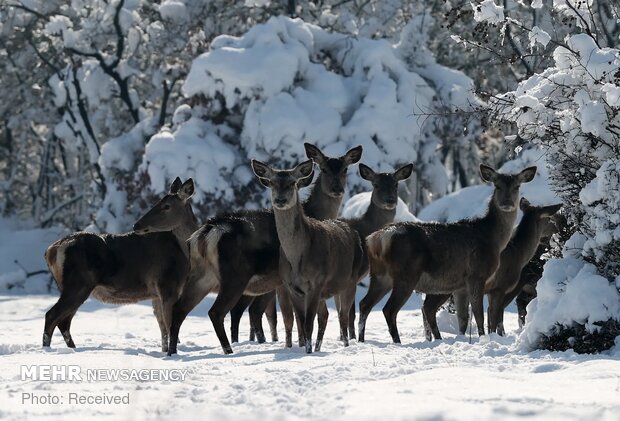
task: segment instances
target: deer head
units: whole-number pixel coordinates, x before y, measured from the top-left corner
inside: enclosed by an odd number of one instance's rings
[[[134,224],[133,230],[138,234],[144,234],[150,232],[172,231],[182,223],[187,207],[190,206],[189,201],[194,192],[194,183],[191,177],[183,183],[178,176],[171,184],[169,192],[161,199],[144,215]]]
[[[254,172],[264,186],[271,189],[272,197],[272,204],[274,209],[283,210],[289,209],[297,205],[298,197],[298,189],[308,186],[312,182],[313,174],[313,160],[308,160],[299,164],[292,169],[279,170],[272,168],[268,165],[256,160],[252,160],[252,167]]]
[[[407,179],[412,174],[413,168],[413,164],[409,164],[401,167],[393,173],[376,173],[369,167],[361,163],[359,169],[361,177],[366,180],[371,182],[373,186],[371,200],[374,205],[381,209],[391,210],[396,208],[398,197],[398,182]]]
[[[320,188],[327,194],[332,197],[339,198],[343,196],[345,190],[347,170],[348,166],[358,162],[361,158],[363,149],[361,145],[347,151],[343,156],[336,158],[331,158],[326,156],[315,146],[308,143],[304,143],[305,150],[308,158],[314,161],[319,167],[321,171]]]
[[[495,189],[492,200],[494,205],[502,212],[511,212],[516,210],[519,198],[519,189],[521,184],[529,182],[534,178],[537,169],[535,166],[526,168],[518,174],[510,175],[497,173],[494,169],[481,163],[480,168],[481,179],[486,182],[493,182]]]
[[[556,218],[551,218],[562,208],[562,204],[538,207],[539,206],[532,206],[528,200],[523,196],[520,201],[520,208],[525,216],[526,214],[533,216],[540,225],[541,238],[547,238],[556,233],[559,232],[559,228],[556,223]]]

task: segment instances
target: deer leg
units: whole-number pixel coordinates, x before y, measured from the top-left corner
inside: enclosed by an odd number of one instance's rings
[[[155,316],[159,326],[161,335],[161,344],[162,352],[168,352],[169,346],[169,337],[167,329],[166,331],[166,326],[163,320],[162,313],[162,303],[160,298],[156,298],[152,300],[153,312]]]
[[[348,325],[348,334],[349,339],[356,339],[355,324],[356,313],[355,308],[355,300],[352,300],[349,312]]]
[[[452,294],[454,299],[460,334],[463,335],[466,333],[469,322],[469,300],[466,288],[460,290],[456,291]]]
[[[366,296],[361,300],[359,305],[360,311],[360,318],[358,324],[358,340],[363,343],[365,339],[365,329],[366,321],[371,310],[387,293],[390,289],[391,285],[386,275],[374,276],[376,275],[371,274],[370,279],[370,284]]]
[[[399,311],[412,294],[414,286],[417,282],[417,281],[409,283],[402,278],[394,279],[394,287],[388,301],[383,309],[384,316],[388,325],[389,332],[392,337],[394,343],[401,343],[397,326],[397,315]]]
[[[168,356],[177,353],[178,338],[181,325],[187,316],[202,300],[208,293],[209,289],[204,283],[198,280],[187,283],[180,298],[178,300],[173,306],[169,340]]]
[[[504,310],[503,304],[504,300],[504,295],[503,291],[497,289],[492,291],[488,295],[489,300],[488,317],[488,327],[489,333],[497,333],[503,336],[503,334],[499,332],[498,327],[502,315]]]
[[[484,285],[484,280],[476,280],[468,285],[468,293],[474,317],[478,330],[479,336],[485,336],[484,320],[483,299],[484,295],[483,291]]]
[[[73,317],[77,310],[84,302],[88,297],[93,288],[88,285],[82,285],[77,289],[70,288],[70,285],[65,284],[60,297],[56,304],[45,314],[45,323],[42,343],[43,347],[49,347],[51,344],[51,338],[56,327],[60,322]],[[68,342],[66,337],[64,338],[68,346],[74,341]],[[67,329],[65,332],[68,332],[68,326],[64,325]]]
[[[229,354],[234,353],[228,340],[224,326],[224,320],[225,316],[239,299],[242,295],[244,287],[232,287],[228,286],[223,282],[217,297],[213,305],[209,311],[209,316],[212,322],[215,331],[219,341],[225,354]]]
[[[317,313],[320,300],[320,288],[318,288],[318,291],[311,291],[312,293],[305,295],[305,319],[303,323],[304,327],[305,345],[306,353],[312,353],[312,336],[314,325],[315,318]]]
[[[262,317],[272,302],[275,307],[275,291],[256,297],[255,298],[249,309],[251,323],[256,334],[257,341],[263,344],[266,340],[262,324]],[[275,329],[275,325],[272,330],[272,336]],[[269,320],[270,325],[275,321]],[[277,338],[277,332],[276,334],[276,340]]]
[[[339,293],[337,304],[338,302],[338,314],[340,326],[341,334],[341,339],[345,347],[349,346],[349,341],[348,330],[350,326],[349,319],[351,311],[354,302],[355,294],[356,284],[353,284],[353,286],[349,288],[340,294]]]
[[[161,315],[163,324],[165,328],[165,337],[166,335],[165,347],[162,339],[162,351],[168,353],[169,349],[169,341],[172,323],[173,311],[174,304],[177,300],[176,296],[161,298]]]
[[[277,323],[276,295],[275,290],[271,294],[271,298],[267,305],[265,309],[265,314],[267,318],[270,328],[272,342],[278,342]]]
[[[497,333],[501,336],[505,336],[505,331],[504,327],[503,322],[504,311],[502,310],[500,313],[497,328]]]
[[[434,295],[429,294],[426,295],[422,310],[424,325],[426,340],[431,341],[433,337],[437,340],[442,339],[437,323],[436,314],[440,306],[448,300],[451,295],[450,294]]]
[[[254,297],[242,295],[238,302],[235,305],[230,312],[231,318],[230,333],[231,331],[231,342],[236,344],[239,340],[239,329],[240,321],[246,309],[251,305],[254,300]],[[250,321],[250,340],[253,340],[253,327]]]
[[[66,317],[58,323],[58,327],[65,341],[66,345],[70,348],[76,348],[70,332],[70,328],[72,320],[76,312],[73,313]]]
[[[523,327],[525,324],[525,319],[527,312],[526,308],[529,303],[532,299],[536,297],[536,291],[537,290],[533,289],[534,294],[528,293],[524,288],[517,297],[516,301],[518,312],[519,323],[519,327]]]
[[[320,352],[325,331],[329,315],[325,300],[321,300],[318,306],[317,316],[318,320],[318,329],[317,338],[315,346],[315,352]]]
[[[295,316],[294,318],[294,313],[292,301],[289,293],[286,286],[279,286],[276,291],[278,302],[279,302],[284,324],[285,328],[285,346],[291,349],[292,345],[292,332]]]
[[[305,326],[306,312],[306,307],[304,297],[295,295],[287,291],[287,295],[292,303],[292,307],[294,311],[294,317],[297,323],[298,329],[301,324],[302,327],[299,334],[300,340],[305,344],[305,334],[303,326]],[[290,325],[292,330],[293,319],[291,316]],[[289,339],[287,331],[287,341]],[[292,334],[291,337],[292,340]]]

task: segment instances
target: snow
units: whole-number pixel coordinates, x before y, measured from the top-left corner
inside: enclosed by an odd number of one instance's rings
[[[173,21],[182,22],[187,19],[187,12],[186,7],[184,3],[180,1],[167,0],[159,5],[159,12],[163,19],[168,19]]]
[[[357,218],[361,218],[369,207],[371,200],[372,192],[364,192],[355,195],[346,201],[341,212],[341,217],[350,219]],[[409,210],[403,199],[398,198],[397,206],[396,209],[395,222],[402,222],[409,221],[414,222],[419,221]]]
[[[16,220],[0,218],[0,292],[13,288],[34,293],[41,292],[47,292],[47,285],[50,275],[46,273],[27,278],[25,273],[48,269],[43,257],[46,249],[51,243],[68,232],[60,228],[41,229],[37,228],[30,228],[28,223]]]
[[[214,39],[208,50],[194,59],[182,90],[188,101],[175,111],[172,130],[165,128],[149,144],[142,165],[154,182],[150,187],[158,194],[173,177],[190,175],[201,171],[193,165],[208,161],[212,178],[197,178],[198,202],[214,195],[222,205],[241,206],[257,206],[256,202],[244,203],[252,199],[234,194],[247,188],[248,163],[251,158],[281,162],[283,166],[293,164],[304,157],[303,142],[311,142],[333,156],[361,144],[367,164],[382,171],[411,161],[420,164],[419,180],[439,195],[446,193],[448,183],[446,171],[435,153],[439,140],[424,114],[439,104],[467,109],[478,101],[472,93],[473,81],[462,73],[438,65],[426,47],[421,32],[428,31],[420,18],[412,19],[397,43],[329,31],[303,21],[282,17],[271,17],[265,24],[255,25],[240,37],[221,35]],[[205,157],[206,152],[188,149],[192,143],[211,145],[213,154],[224,154],[224,159]],[[356,174],[349,178],[348,188],[355,192],[366,183]],[[177,140],[186,131],[193,132],[196,138],[189,142]],[[183,156],[200,156],[186,165]],[[211,121],[200,127],[199,119]],[[156,154],[150,153],[149,148],[158,149]]]
[[[551,39],[551,37],[548,33],[537,26],[533,26],[528,36],[530,43],[530,48],[533,50],[536,44],[539,43],[545,48]]]
[[[504,7],[495,4],[494,0],[485,0],[478,4],[470,3],[472,8],[474,11],[474,20],[478,22],[487,22],[491,24],[498,24],[504,21]]]
[[[551,259],[545,264],[543,275],[537,286],[538,297],[528,305],[528,314],[525,327],[520,339],[521,345],[527,349],[534,348],[541,333],[548,333],[553,326],[558,323],[569,326],[575,321],[585,325],[590,332],[597,328],[593,323],[599,321],[605,321],[620,314],[620,295],[616,287],[605,278],[597,274],[596,268],[579,258],[565,256],[561,259]]]
[[[367,343],[353,343],[345,349],[338,340],[335,311],[332,307],[322,352],[306,356],[301,348],[284,349],[282,342],[257,345],[246,341],[249,323],[246,315],[242,320],[240,332],[242,342],[234,346],[235,354],[223,356],[207,314],[214,297],[208,297],[192,312],[183,325],[178,356],[166,357],[159,351],[159,333],[150,305],[146,303],[115,307],[88,300],[77,314],[72,325],[72,334],[78,348],[69,350],[58,333],[53,337],[51,350],[43,351],[39,344],[44,314],[57,300],[51,296],[0,295],[0,313],[12,329],[0,329],[0,411],[3,420],[16,420],[25,418],[54,419],[60,417],[145,419],[183,417],[187,419],[275,420],[380,419],[477,419],[484,420],[528,418],[533,419],[584,419],[615,420],[620,409],[617,392],[620,353],[617,349],[601,355],[578,355],[573,352],[522,351],[516,342],[517,317],[512,307],[506,315],[507,337],[490,336],[481,338],[453,335],[454,315],[440,313],[439,323],[445,339],[431,343],[424,340],[419,298],[412,299],[399,315],[403,345],[392,344],[380,309],[385,300],[368,316]],[[185,381],[38,381],[21,379],[20,366],[33,364],[76,365],[82,369],[188,369]],[[130,405],[66,404],[69,393],[112,396],[129,394]],[[22,404],[22,393],[59,395],[66,401],[62,405]],[[283,337],[282,322],[278,333]]]
[[[418,216],[423,221],[455,222],[462,219],[479,217],[483,216],[488,208],[488,203],[494,187],[490,184],[485,184],[467,187],[450,194],[431,203],[422,210]],[[517,159],[506,162],[498,171],[510,174],[517,173],[529,166],[537,166],[537,172],[535,178],[530,182],[521,185],[521,196],[527,198],[532,205],[539,206],[553,205],[561,202],[549,185],[548,171],[542,150],[534,149],[523,150]],[[522,217],[520,209],[517,221]]]

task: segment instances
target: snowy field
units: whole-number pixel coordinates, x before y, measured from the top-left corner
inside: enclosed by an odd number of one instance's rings
[[[74,351],[67,348],[57,331],[50,351],[41,350],[40,343],[45,311],[57,300],[54,295],[4,295],[0,297],[0,418],[4,420],[31,419],[57,419],[61,416],[79,419],[148,419],[181,416],[191,419],[408,419],[444,420],[459,419],[511,419],[515,418],[617,420],[620,413],[620,353],[617,348],[606,355],[581,356],[571,352],[523,352],[518,348],[514,307],[506,316],[508,337],[472,337],[455,335],[455,317],[443,312],[438,318],[445,340],[429,343],[424,341],[419,296],[414,296],[398,317],[403,345],[391,344],[381,310],[382,302],[369,317],[366,343],[353,342],[346,350],[337,339],[336,313],[332,307],[323,352],[306,355],[301,348],[285,349],[282,342],[258,345],[246,341],[249,323],[246,315],[242,321],[240,336],[245,342],[236,345],[232,356],[223,356],[207,314],[214,297],[209,296],[188,318],[182,328],[178,357],[165,357],[159,350],[159,332],[149,303],[118,307],[103,305],[89,298],[73,320],[72,333],[78,348]],[[21,380],[20,365],[78,365],[82,370],[104,368],[189,370],[184,382],[160,381],[77,382]],[[66,402],[70,393],[88,396],[129,396],[129,404],[70,405]],[[50,405],[22,402],[25,394],[59,396],[65,403]],[[283,338],[283,325],[280,317],[279,334]],[[358,301],[366,290],[359,288]]]

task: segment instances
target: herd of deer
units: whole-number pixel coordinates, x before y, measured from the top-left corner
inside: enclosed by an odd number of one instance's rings
[[[233,353],[224,325],[225,315],[231,311],[231,334],[233,342],[238,341],[239,320],[249,305],[251,333],[260,343],[265,341],[261,318],[266,312],[273,340],[277,341],[275,304],[277,295],[285,327],[287,348],[292,346],[292,327],[296,319],[299,345],[311,354],[314,322],[318,317],[318,331],[314,351],[320,350],[328,318],[326,299],[334,297],[344,346],[355,337],[355,293],[359,281],[370,272],[369,290],[360,304],[359,341],[364,341],[366,320],[372,308],[391,290],[392,292],[383,310],[393,342],[400,342],[396,321],[398,313],[414,290],[426,294],[422,312],[427,340],[441,338],[436,319],[437,309],[453,294],[461,333],[466,331],[470,303],[480,336],[484,334],[483,294],[489,294],[489,331],[503,334],[503,310],[524,287],[519,273],[536,252],[541,239],[554,231],[550,218],[561,206],[535,207],[519,196],[520,185],[534,179],[536,167],[527,168],[516,175],[500,174],[488,166],[480,165],[482,179],[495,187],[486,215],[482,218],[449,223],[393,222],[396,213],[398,182],[412,175],[413,164],[406,165],[391,173],[378,173],[359,163],[360,176],[373,184],[371,203],[362,218],[336,219],[345,190],[347,169],[362,158],[362,146],[355,147],[339,158],[326,157],[316,146],[305,143],[308,160],[289,170],[278,170],[254,159],[250,164],[260,183],[271,190],[272,209],[240,211],[213,217],[200,227],[189,203],[194,191],[194,181],[175,179],[168,193],[135,223],[133,232],[121,235],[78,232],[52,243],[44,255],[61,294],[59,300],[46,314],[42,346],[50,346],[53,331],[58,327],[68,347],[75,347],[70,331],[72,317],[90,295],[103,302],[121,304],[150,299],[161,331],[162,351],[170,355],[176,353],[180,327],[191,310],[209,293],[218,293],[209,315],[224,353]],[[298,191],[312,183],[315,163],[321,170],[306,202],[300,203]],[[524,214],[513,234],[518,204]]]

